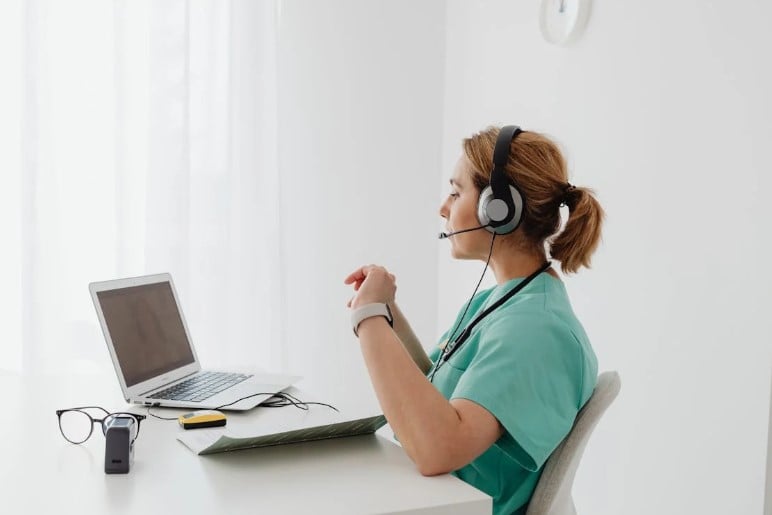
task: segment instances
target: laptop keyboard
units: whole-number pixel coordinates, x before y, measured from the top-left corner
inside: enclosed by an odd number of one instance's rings
[[[253,376],[249,375],[234,373],[214,372],[204,372],[155,394],[151,395],[152,398],[170,400],[200,402]]]

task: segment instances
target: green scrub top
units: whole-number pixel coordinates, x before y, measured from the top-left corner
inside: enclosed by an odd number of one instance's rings
[[[453,474],[491,496],[494,514],[524,514],[539,478],[545,461],[571,429],[577,413],[590,397],[597,381],[597,360],[584,330],[573,312],[563,282],[547,273],[542,273],[523,289],[477,324],[467,341],[440,368],[433,380],[434,385],[448,399],[462,398],[472,401],[488,410],[504,428],[504,435],[479,457]],[[467,313],[456,332],[456,336],[480,313],[524,279],[517,278],[483,291],[474,296]],[[430,352],[430,359],[435,363],[441,353],[439,347]],[[455,327],[463,311],[463,306],[451,327]],[[448,336],[449,330],[439,339],[442,343]]]

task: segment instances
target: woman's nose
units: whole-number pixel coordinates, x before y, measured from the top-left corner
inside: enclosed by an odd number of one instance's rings
[[[440,205],[439,214],[442,218],[447,218],[448,216],[447,200],[446,200]]]

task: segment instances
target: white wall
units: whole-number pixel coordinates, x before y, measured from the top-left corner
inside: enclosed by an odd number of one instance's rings
[[[586,35],[573,47],[561,48],[545,44],[538,31],[538,2],[492,0],[483,2],[453,1],[447,4],[444,149],[442,189],[463,137],[491,123],[515,123],[554,135],[567,151],[574,184],[595,187],[608,215],[603,244],[591,270],[567,279],[568,291],[597,351],[600,369],[620,371],[623,389],[589,444],[574,489],[578,513],[608,514],[761,513],[763,503],[771,352],[769,324],[772,284],[767,268],[771,256],[770,229],[764,208],[770,192],[769,142],[772,138],[772,70],[768,64],[772,35],[767,31],[772,5],[762,2],[595,2]],[[443,248],[440,252],[440,301],[437,332],[443,329],[473,288],[482,266],[450,263]]]
[[[305,386],[361,406],[376,406],[356,342],[350,333],[345,303],[351,293],[341,280],[353,267],[370,262],[383,263],[399,275],[399,301],[428,347],[472,291],[483,264],[451,261],[445,244],[434,239],[441,224],[436,213],[462,138],[492,123],[516,123],[554,135],[566,150],[575,183],[595,187],[608,215],[604,241],[591,270],[567,279],[568,290],[597,350],[601,370],[620,370],[624,389],[591,440],[574,488],[577,505],[581,513],[760,513],[763,503],[771,349],[767,320],[772,282],[763,267],[772,255],[763,202],[772,184],[764,150],[772,135],[771,74],[762,50],[772,43],[764,25],[772,11],[765,3],[595,3],[586,35],[567,49],[546,44],[538,33],[537,2],[378,2],[293,0],[282,2],[279,49],[279,95],[281,195],[286,294],[282,307],[288,347],[284,364],[307,377]]]
[[[770,383],[770,398],[768,431],[767,454],[766,477],[765,512],[764,510],[765,515],[772,515],[772,380]]]
[[[357,267],[371,262],[385,265],[398,276],[398,300],[420,336],[433,334],[436,325],[437,281],[435,250],[439,220],[435,201],[441,163],[443,67],[444,59],[444,4],[438,1],[331,1],[296,0],[282,2],[279,29],[279,164],[281,172],[282,254],[287,267],[284,312],[288,370],[305,375],[304,389],[325,392],[352,405],[378,407],[357,343],[351,332],[346,304],[352,290],[342,279]]]

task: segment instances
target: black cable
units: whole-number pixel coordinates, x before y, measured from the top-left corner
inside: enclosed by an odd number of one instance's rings
[[[249,395],[236,400],[230,403],[224,404],[213,409],[220,409],[234,404],[249,398],[261,395],[271,395],[268,399],[257,406],[262,407],[274,408],[279,407],[294,406],[299,409],[308,410],[310,405],[319,405],[328,407],[338,412],[340,411],[333,406],[325,403],[317,402],[310,402],[302,401],[289,393],[283,392],[274,393],[270,392],[262,392]],[[179,417],[168,418],[157,415],[150,412],[151,407],[155,407],[159,404],[155,404],[147,407],[147,415],[162,420],[170,420],[168,421],[178,420]]]
[[[285,392],[272,393],[267,392],[248,395],[230,403],[219,406],[214,409],[218,409],[232,405],[245,399],[260,395],[271,395],[271,397],[258,406],[273,407],[282,407],[292,405],[301,409],[307,410],[309,404],[321,405],[326,406],[336,411],[340,411],[336,408],[328,404],[315,402],[307,402],[301,401],[292,395]],[[271,401],[275,397],[282,400]]]
[[[317,402],[309,402],[303,401],[286,392],[280,392],[259,405],[262,407],[284,407],[292,405],[299,409],[308,410],[310,405],[319,405],[328,407],[338,412],[340,411],[333,406],[325,403]],[[271,400],[276,396],[277,400]]]
[[[156,415],[150,412],[150,408],[154,406],[148,406],[147,409],[147,415],[154,418],[162,420],[167,420],[169,421],[178,420],[178,417],[169,418]]]
[[[489,265],[492,254],[496,235],[495,231],[492,235],[491,243],[488,257],[482,274],[472,295],[467,303],[463,313],[450,335],[445,342],[445,346],[437,360],[429,378],[430,382],[433,382],[434,377],[441,365],[442,358],[448,346],[452,341],[456,331],[459,327],[464,318],[475,295],[484,277]]]

